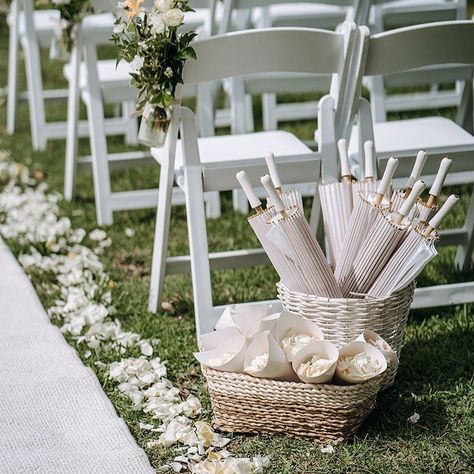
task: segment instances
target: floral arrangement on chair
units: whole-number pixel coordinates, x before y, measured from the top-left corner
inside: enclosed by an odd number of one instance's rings
[[[193,11],[188,1],[172,0],[156,0],[148,11],[142,7],[143,0],[127,0],[118,3],[122,10],[122,15],[117,19],[112,39],[118,47],[118,61],[125,60],[131,64],[131,84],[138,89],[137,106],[137,116],[143,117],[138,140],[142,143],[151,146],[163,145],[168,129],[177,85],[182,82],[182,72],[185,61],[189,58],[196,58],[195,52],[190,43],[196,35],[195,31],[178,32],[178,28],[183,24],[185,12]]]
[[[52,0],[53,7],[60,11],[60,18],[52,42],[50,50],[50,58],[55,59],[68,60],[73,47],[77,32],[78,25],[80,24],[86,15],[94,12],[94,8],[89,0]]]

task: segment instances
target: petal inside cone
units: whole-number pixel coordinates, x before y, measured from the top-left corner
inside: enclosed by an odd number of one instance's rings
[[[244,369],[248,374],[256,377],[273,379],[278,380],[292,381],[296,379],[295,375],[290,363],[287,360],[284,353],[271,333],[267,330],[256,336],[250,344],[247,350],[244,363]]]
[[[323,340],[324,336],[321,330],[316,323],[310,320],[293,313],[283,310],[275,328],[275,338],[279,345],[283,350],[287,359],[291,362],[297,351],[301,349],[306,345],[317,340]]]
[[[244,359],[247,346],[247,339],[243,336],[238,336],[227,341],[215,349],[207,351],[199,352],[193,354],[200,363],[216,370],[231,372],[242,373],[244,368]]]

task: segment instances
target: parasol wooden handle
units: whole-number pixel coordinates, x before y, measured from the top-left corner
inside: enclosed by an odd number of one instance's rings
[[[452,164],[452,160],[446,157],[441,160],[441,162],[438,171],[432,186],[429,192],[430,196],[427,203],[429,207],[435,205],[436,201],[440,194],[445,180],[448,172]]]
[[[451,211],[458,202],[460,198],[455,194],[449,196],[444,204],[441,208],[429,222],[427,227],[423,233],[426,238],[433,230],[438,228],[440,224],[444,219]]]
[[[347,140],[345,139],[340,139],[337,144],[340,158],[341,166],[341,176],[343,181],[350,181],[351,177],[351,173],[350,168],[348,155]]]
[[[365,176],[366,180],[371,181],[375,178],[374,168],[374,154],[375,156],[374,147],[374,141],[369,140],[364,143],[365,172]]]
[[[387,194],[393,177],[397,168],[399,161],[398,159],[391,157],[388,161],[381,181],[377,189],[377,195],[375,200],[375,204],[380,205],[384,196]]]
[[[269,172],[273,184],[278,191],[281,192],[282,185],[276,165],[274,157],[274,153],[269,152],[265,155],[265,159]]]
[[[419,180],[422,170],[428,158],[428,154],[424,150],[420,150],[417,155],[414,166],[411,173],[406,185],[406,190],[405,195],[408,196],[416,181]]]
[[[402,222],[403,218],[407,216],[411,211],[417,200],[425,188],[426,187],[424,181],[419,180],[414,183],[412,190],[409,195],[405,200],[402,206],[401,206],[395,219],[395,223],[399,224]]]
[[[263,211],[262,204],[260,200],[254,191],[247,174],[245,171],[240,171],[235,175],[240,184],[249,202],[251,207],[259,212]]]
[[[271,199],[277,213],[284,213],[285,207],[283,202],[272,182],[271,177],[267,174],[261,178],[261,182]]]

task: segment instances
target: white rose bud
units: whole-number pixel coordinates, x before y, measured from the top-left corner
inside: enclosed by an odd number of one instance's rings
[[[171,27],[176,27],[180,26],[183,22],[184,18],[184,13],[179,9],[175,8],[167,11],[163,13],[163,20],[165,24]]]

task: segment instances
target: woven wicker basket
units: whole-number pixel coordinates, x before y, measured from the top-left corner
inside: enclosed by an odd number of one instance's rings
[[[257,433],[282,433],[293,436],[310,437],[321,443],[336,443],[350,438],[356,431],[374,407],[377,394],[386,375],[380,376],[365,383],[348,386],[342,386],[326,384],[314,385],[291,382],[283,382],[252,377],[248,375],[217,371],[202,365],[203,374],[206,378],[214,414],[213,423],[215,427],[226,432]]]
[[[282,303],[284,309],[316,321],[323,332],[326,340],[334,343],[339,347],[354,340],[366,329],[370,329],[374,331],[387,341],[399,357],[403,335],[416,286],[415,282],[403,289],[386,298],[372,299],[330,299],[301,293],[290,290],[281,283],[277,283],[278,296]],[[386,388],[392,385],[398,369],[398,363],[389,366],[381,388]]]

